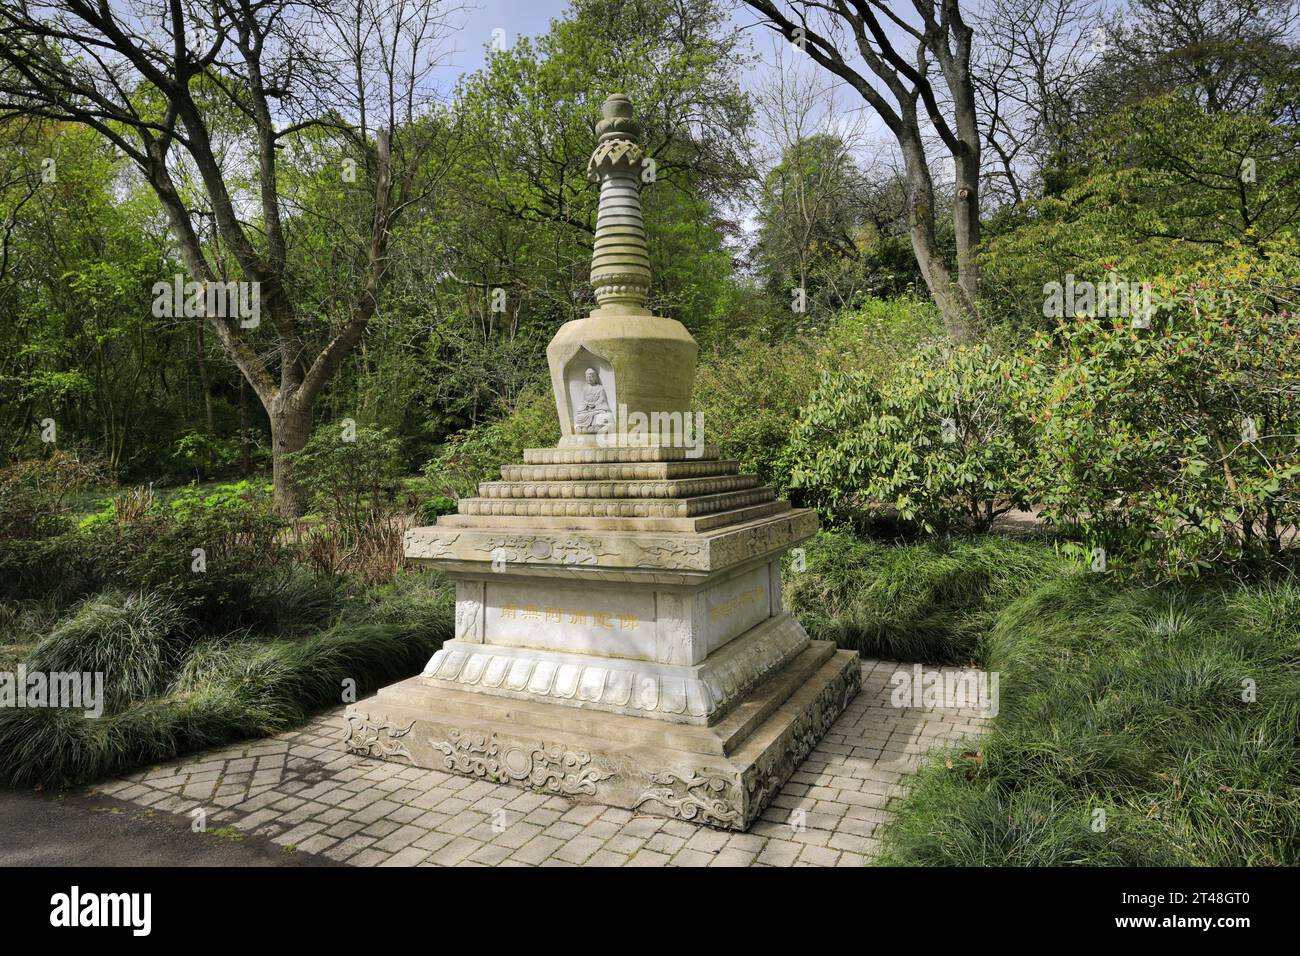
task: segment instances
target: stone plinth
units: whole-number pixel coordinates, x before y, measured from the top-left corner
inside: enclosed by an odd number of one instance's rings
[[[858,655],[813,641],[800,654],[743,697],[727,716],[711,726],[679,725],[611,713],[498,697],[432,685],[418,677],[392,686],[347,710],[349,748],[356,752],[559,795],[732,829],[746,829],[857,693],[861,679]]]

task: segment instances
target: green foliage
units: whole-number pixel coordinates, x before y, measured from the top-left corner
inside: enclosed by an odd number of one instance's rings
[[[816,382],[818,362],[807,342],[799,338],[769,342],[757,336],[736,339],[703,356],[697,369],[694,393],[694,406],[702,413],[705,442],[719,445],[724,458],[738,458],[742,472],[757,474],[764,483],[783,489],[788,482],[780,469],[779,450],[785,446],[798,413]]]
[[[10,173],[0,185],[0,219],[5,225],[0,307],[7,320],[0,326],[0,426],[9,452],[30,456],[43,453],[40,422],[54,420],[59,448],[93,451],[112,474],[126,472],[141,458],[166,468],[172,443],[193,419],[196,380],[193,324],[162,322],[150,315],[151,284],[178,271],[158,208],[140,178],[122,174],[126,163],[94,132],[66,123],[8,123],[0,136],[0,161]]]
[[[107,704],[114,709],[159,692],[171,677],[187,641],[185,616],[179,604],[156,593],[125,595],[118,592],[106,592],[83,601],[72,614],[36,645],[27,661],[30,670],[52,672],[102,673]]]
[[[1025,588],[1064,573],[1069,566],[1041,543],[996,537],[942,539],[906,546],[887,545],[858,538],[846,533],[824,531],[806,545],[805,567],[801,570],[788,558],[785,573],[786,604],[815,639],[828,640],[870,658],[965,665],[983,658],[982,642],[999,611]]]
[[[167,501],[167,507],[179,520],[190,520],[204,515],[231,521],[251,518],[269,514],[271,507],[271,485],[254,481],[243,480],[231,483],[219,483],[211,486],[187,485],[175,492]]]
[[[0,468],[0,541],[16,539],[28,540],[50,538],[71,527],[69,498],[75,492],[90,485],[100,477],[99,469],[64,452],[55,451],[48,457],[28,459]]]
[[[992,222],[981,248],[981,288],[986,313],[1020,331],[1049,330],[1055,322],[1043,312],[1048,283],[1100,281],[1112,274],[1133,283],[1190,271],[1222,255],[1224,248],[1236,242],[1261,253],[1261,245],[1296,236],[1300,221],[1300,137],[1293,122],[1276,122],[1270,110],[1248,113],[1211,111],[1184,96],[1162,95],[1123,107],[1083,132],[1078,180],[1059,193],[1032,198],[1023,210]]]
[[[307,492],[312,509],[324,515],[331,525],[359,535],[365,527],[368,517],[392,501],[401,485],[402,469],[399,442],[384,429],[358,424],[353,432],[336,423],[318,427],[302,451],[290,457],[302,485]]]
[[[1300,623],[1300,589],[1293,580],[1249,587],[1119,589],[1099,576],[1082,573],[1052,580],[1001,612],[988,643],[987,668],[1000,674],[1000,710],[989,736],[978,743],[977,761],[955,753],[931,767],[915,785],[886,834],[882,863],[910,865],[1296,865],[1300,836],[1300,674],[1295,667]]]
[[[923,347],[881,384],[860,371],[826,372],[795,424],[789,451],[791,482],[829,515],[858,521],[885,508],[931,532],[957,527],[987,528],[998,515],[1026,504],[1034,466],[1032,425],[1026,412],[1032,397],[1026,368],[1014,361],[997,355],[986,345],[952,347],[942,344]]]
[[[0,600],[0,672],[14,672],[18,664],[26,658],[35,644],[58,622],[65,608],[55,595],[47,595],[41,599],[14,600],[10,601]]]
[[[561,434],[551,390],[538,387],[527,392],[510,414],[496,421],[452,435],[438,457],[426,464],[425,471],[438,495],[460,497],[476,495],[479,481],[499,479],[501,464],[521,461],[524,448],[555,446]]]
[[[197,474],[201,474],[206,467],[217,467],[228,466],[235,461],[238,449],[234,439],[211,436],[197,430],[189,430],[179,437],[173,445],[172,457],[185,465]]]
[[[381,625],[409,628],[435,634],[454,616],[455,592],[448,581],[439,574],[411,572],[397,576],[387,583],[370,590],[363,605],[351,614],[360,621]]]
[[[782,494],[791,491],[785,451],[804,405],[808,403],[824,370],[853,369],[873,381],[883,376],[942,327],[931,304],[908,298],[888,301],[870,300],[861,309],[839,314],[822,336],[766,337],[756,333],[735,337],[702,353],[696,375],[694,402],[703,415],[706,442],[719,445],[725,458],[738,458],[743,472],[756,473],[764,483],[775,486]]]
[[[454,498],[444,495],[431,498],[422,503],[419,510],[421,519],[427,524],[434,524],[440,516],[457,513],[457,503]]]
[[[297,564],[287,564],[275,568],[257,578],[250,587],[248,609],[241,619],[241,624],[269,635],[288,637],[315,631],[327,626],[349,603],[355,590],[346,578],[316,574]]]
[[[1244,250],[1189,275],[1157,283],[1155,294],[1162,307],[1150,330],[1130,328],[1128,323],[1083,319],[1063,324],[1055,340],[1038,339],[1033,357],[1047,373],[1037,414],[1043,459],[1040,474],[1045,518],[1075,528],[1089,546],[1105,548],[1116,570],[1172,577],[1277,557],[1291,542],[1286,531],[1300,521],[1300,401],[1296,371],[1300,366],[1300,314],[1277,305],[1300,300],[1300,258],[1292,251],[1277,250],[1266,259]]]
[[[111,587],[128,592],[159,592],[182,606],[188,616],[210,628],[233,628],[257,623],[258,611],[251,597],[270,572],[287,564],[293,554],[279,542],[283,524],[271,511],[269,496],[259,487],[238,483],[209,490],[189,489],[178,494],[169,507],[147,492],[120,494],[105,511],[56,535],[37,539],[12,538],[0,550],[0,599],[27,599],[54,596],[65,603]]]
[[[200,647],[180,666],[176,688],[165,696],[148,698],[127,709],[93,721],[67,709],[14,709],[0,712],[0,782],[10,786],[59,785],[89,781],[237,740],[274,734],[301,724],[313,710],[340,703],[345,681],[354,681],[361,694],[417,671],[451,632],[451,619],[445,616],[435,628],[346,622],[303,641],[234,641]]]

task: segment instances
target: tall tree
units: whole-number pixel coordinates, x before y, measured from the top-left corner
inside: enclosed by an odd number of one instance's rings
[[[912,16],[894,11],[899,4],[872,0],[745,0],[771,27],[858,93],[881,119],[896,140],[902,155],[908,194],[908,219],[911,244],[921,273],[954,341],[965,342],[975,338],[978,322],[977,308],[981,143],[975,88],[971,75],[973,32],[956,0],[912,0]],[[954,181],[952,219],[955,236],[957,273],[955,280],[937,240],[938,200],[926,150],[927,126],[933,129],[952,162]],[[941,81],[936,82],[932,72],[936,67]],[[884,85],[883,93],[872,77]]]
[[[432,120],[428,78],[446,29],[447,8],[438,0],[170,0],[166,4],[97,2],[93,0],[14,0],[0,7],[0,116],[37,116],[85,124],[113,143],[138,167],[163,209],[190,279],[201,284],[234,279],[256,284],[265,333],[247,327],[247,315],[206,314],[208,326],[266,409],[271,425],[275,497],[282,514],[300,514],[304,504],[287,456],[305,445],[320,392],[360,341],[380,305],[389,277],[392,233],[402,214],[437,182],[443,124]],[[295,147],[333,153],[335,161],[320,170],[358,195],[353,221],[332,224],[339,285],[328,299],[302,297],[294,247],[313,231],[311,210],[286,193],[281,151]]]

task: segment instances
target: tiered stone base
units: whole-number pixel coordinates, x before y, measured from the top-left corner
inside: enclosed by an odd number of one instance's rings
[[[801,654],[753,690],[719,722],[707,727],[668,724],[648,719],[431,687],[414,677],[348,708],[348,748],[354,752],[594,802],[736,830],[746,829],[861,688],[858,656],[825,642],[811,642]]]
[[[504,466],[500,482],[483,482],[477,497],[460,500],[458,513],[406,534],[406,556],[450,575],[457,587],[455,636],[434,655],[421,676],[389,688],[348,710],[350,750],[728,828],[746,828],[858,690],[857,656],[814,641],[781,605],[781,557],[816,531],[816,515],[781,500],[711,448],[637,447],[568,447],[525,451],[525,464]]]

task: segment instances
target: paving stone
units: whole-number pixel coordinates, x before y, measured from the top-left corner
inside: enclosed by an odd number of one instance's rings
[[[706,867],[715,859],[713,854],[691,849],[683,849],[672,857],[672,865],[687,867]]]
[[[646,841],[646,849],[671,855],[676,853],[685,845],[685,840],[664,832],[659,832]]]
[[[591,856],[584,865],[590,867],[620,867],[625,865],[628,861],[628,856],[613,852],[607,849],[601,849]]]
[[[428,832],[418,827],[409,825],[396,830],[375,844],[377,848],[394,852],[401,851]]]
[[[338,842],[337,838],[328,835],[324,833],[319,833],[298,844],[296,848],[298,852],[303,852],[313,854],[319,854],[323,853]]]
[[[379,865],[384,867],[407,866],[416,866],[429,856],[429,851],[411,846],[405,848],[391,856]]]
[[[562,841],[543,835],[538,835],[512,854],[512,858],[538,865],[548,858],[557,850],[564,845]]]
[[[757,858],[758,862],[781,866],[789,866],[797,859],[802,848],[799,844],[774,838],[769,841]]]
[[[821,866],[834,866],[840,855],[839,851],[828,847],[812,845],[805,845],[799,854],[799,860]]]
[[[735,848],[727,847],[716,854],[709,865],[716,867],[747,867],[753,863],[757,854],[753,852]]]
[[[458,837],[433,853],[429,858],[439,865],[455,865],[464,861],[483,845],[478,841],[463,837]]]
[[[645,844],[645,839],[619,832],[620,834],[608,840],[605,845],[605,849],[617,853],[629,855],[639,850]]]
[[[281,845],[357,866],[862,866],[879,853],[879,829],[932,750],[979,746],[972,741],[988,724],[975,709],[898,709],[889,702],[892,674],[911,665],[863,661],[863,693],[858,696],[745,834],[720,830],[442,772],[360,757],[341,750],[344,723],[341,709],[320,716],[302,728],[266,740],[232,746],[101,782],[91,790],[141,806],[183,815],[199,805],[209,808],[208,819],[269,836]]]
[[[495,866],[503,863],[509,858],[514,848],[498,844],[484,844],[469,857],[472,862]]]
[[[603,844],[603,840],[595,837],[580,835],[570,840],[557,850],[553,854],[560,859],[579,864],[583,863],[593,855]]]

